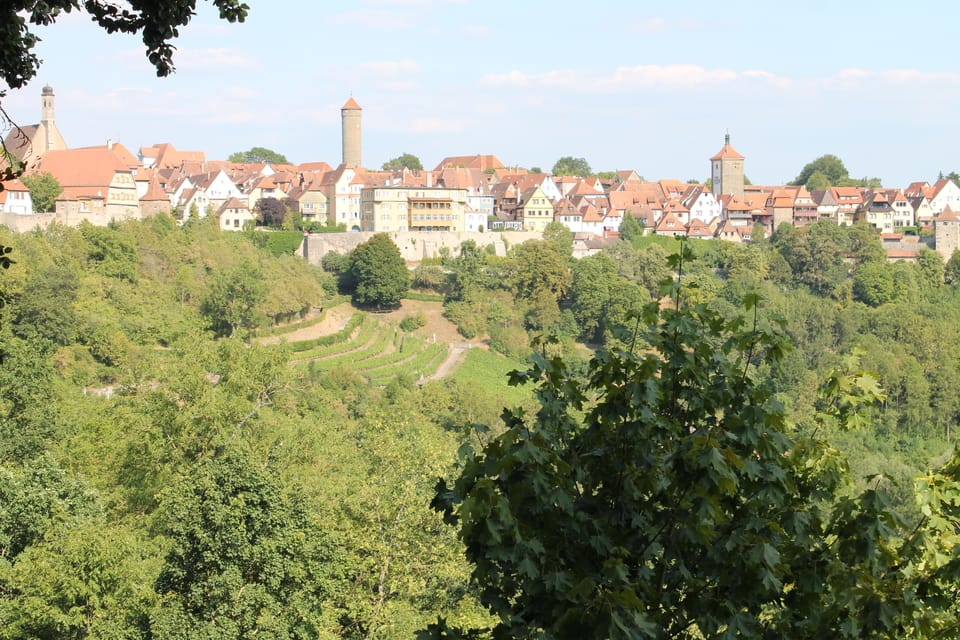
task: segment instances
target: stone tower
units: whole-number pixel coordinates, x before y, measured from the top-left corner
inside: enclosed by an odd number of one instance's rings
[[[42,88],[41,99],[41,118],[39,123],[18,128],[14,127],[7,135],[4,141],[5,148],[28,167],[34,166],[40,157],[48,151],[57,150],[64,150],[68,148],[55,122],[54,92],[51,86],[47,85]]]
[[[730,143],[730,136],[728,132],[725,136],[725,143],[722,149],[710,159],[711,167],[712,193],[718,198],[722,195],[732,195],[742,200],[744,196],[744,157],[735,150]]]
[[[342,125],[342,163],[358,167],[362,166],[361,145],[361,123],[362,109],[351,96],[341,109]]]

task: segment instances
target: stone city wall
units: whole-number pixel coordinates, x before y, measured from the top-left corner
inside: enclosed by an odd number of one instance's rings
[[[443,248],[448,249],[451,255],[457,255],[460,245],[467,240],[472,240],[481,248],[492,245],[497,256],[504,256],[509,247],[530,240],[542,238],[542,232],[413,232],[385,232],[397,246],[404,259],[409,263],[418,263],[427,258],[439,257]],[[345,233],[311,234],[305,235],[303,243],[297,253],[313,264],[320,265],[323,255],[330,251],[343,254],[351,251],[360,244],[370,239],[374,232],[351,232]]]

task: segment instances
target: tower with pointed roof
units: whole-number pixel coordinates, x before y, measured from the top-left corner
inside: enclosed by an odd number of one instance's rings
[[[54,93],[51,86],[45,85],[41,93],[41,118],[39,123],[18,128],[14,127],[7,135],[4,141],[4,146],[7,151],[29,167],[35,165],[39,158],[48,151],[57,150],[66,150],[67,146],[55,122]]]
[[[744,186],[745,182],[744,173],[744,156],[738,153],[730,144],[730,135],[728,132],[725,136],[725,143],[722,149],[710,159],[711,167],[712,194],[718,198],[723,195],[732,195],[742,200],[744,196]]]
[[[358,167],[362,166],[361,159],[361,122],[362,110],[358,103],[351,96],[341,109],[342,125],[342,163]]]

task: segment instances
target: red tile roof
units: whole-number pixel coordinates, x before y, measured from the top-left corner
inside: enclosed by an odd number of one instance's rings
[[[342,110],[362,110],[362,109],[352,96],[351,96],[345,104],[343,105]]]
[[[40,172],[50,172],[64,188],[93,186],[107,188],[117,172],[130,172],[129,168],[104,146],[65,150],[48,151],[42,157],[36,170]]]

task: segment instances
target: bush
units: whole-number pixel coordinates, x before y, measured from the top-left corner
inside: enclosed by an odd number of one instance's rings
[[[423,312],[417,312],[416,314],[408,315],[401,320],[400,327],[403,331],[410,332],[422,327],[426,324],[426,318]]]
[[[460,301],[448,303],[444,311],[444,316],[456,325],[460,334],[464,336],[467,340],[474,338],[481,330],[486,322],[470,304]]]

